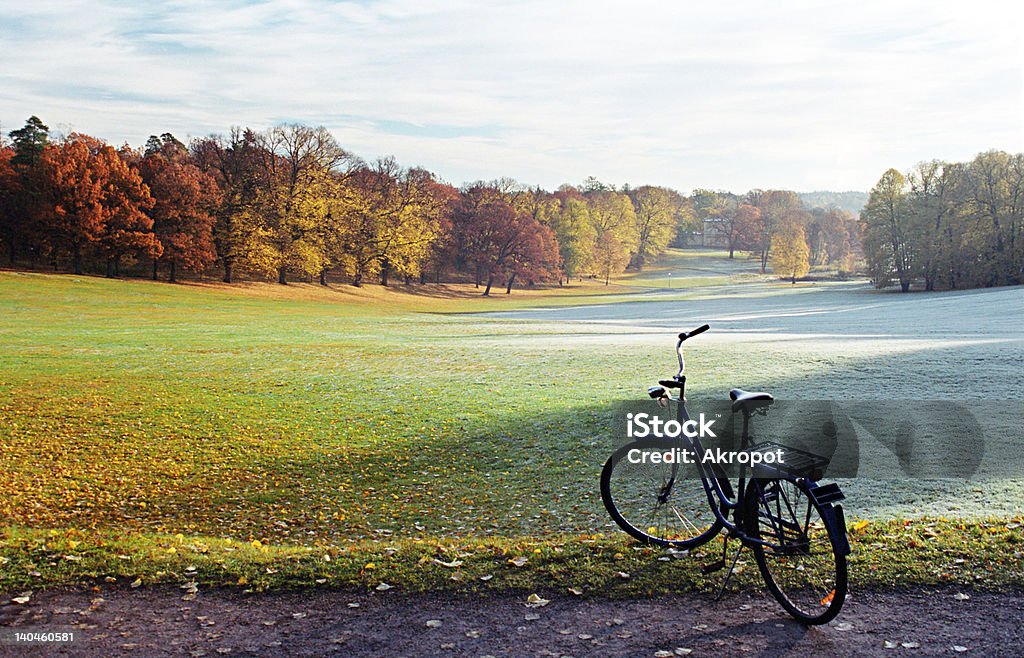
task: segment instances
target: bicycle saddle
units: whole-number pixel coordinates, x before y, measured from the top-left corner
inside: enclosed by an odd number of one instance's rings
[[[730,398],[734,401],[731,409],[735,412],[738,411],[751,403],[759,401],[771,403],[774,399],[771,394],[764,392],[748,392],[738,388],[730,389]],[[749,407],[761,406],[751,404]]]

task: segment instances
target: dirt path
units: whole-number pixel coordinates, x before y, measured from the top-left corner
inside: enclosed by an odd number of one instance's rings
[[[757,592],[730,595],[715,603],[707,593],[651,600],[614,601],[554,595],[544,607],[527,608],[525,595],[463,598],[435,595],[408,596],[393,592],[362,594],[328,591],[246,594],[236,590],[205,590],[189,601],[187,593],[170,587],[95,591],[53,591],[34,593],[28,603],[0,606],[0,625],[6,635],[15,629],[54,630],[61,627],[76,630],[75,643],[31,649],[0,643],[0,655],[174,655],[197,656],[241,655],[438,656],[539,656],[800,655],[1020,655],[1024,650],[1024,591],[997,594],[940,588],[893,592],[861,592],[850,598],[838,620],[825,627],[808,629],[788,619],[772,599]]]

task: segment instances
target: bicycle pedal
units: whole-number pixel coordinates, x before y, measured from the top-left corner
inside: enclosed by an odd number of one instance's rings
[[[713,573],[725,568],[726,564],[724,559],[702,566],[702,574],[707,575]]]

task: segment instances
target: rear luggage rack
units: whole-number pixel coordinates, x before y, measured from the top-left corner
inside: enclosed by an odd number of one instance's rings
[[[771,457],[772,463],[766,463],[764,459],[758,460],[751,460],[757,464],[753,467],[754,477],[763,478],[795,477],[808,479],[814,481],[821,479],[830,460],[824,457],[802,450],[783,445],[775,442],[761,442],[742,452],[755,453],[760,453],[765,457]],[[781,462],[775,461],[775,453],[781,453]],[[834,485],[827,485],[824,489]]]
[[[818,504],[825,505],[843,500],[845,496],[840,489],[838,483],[829,483],[829,484],[817,487],[809,488],[808,495],[814,499]],[[841,508],[838,508],[841,512]]]

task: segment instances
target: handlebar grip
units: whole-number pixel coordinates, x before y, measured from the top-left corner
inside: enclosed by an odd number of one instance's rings
[[[689,332],[684,332],[679,334],[678,338],[680,342],[684,341],[708,330],[711,327],[707,324],[705,324]]]

